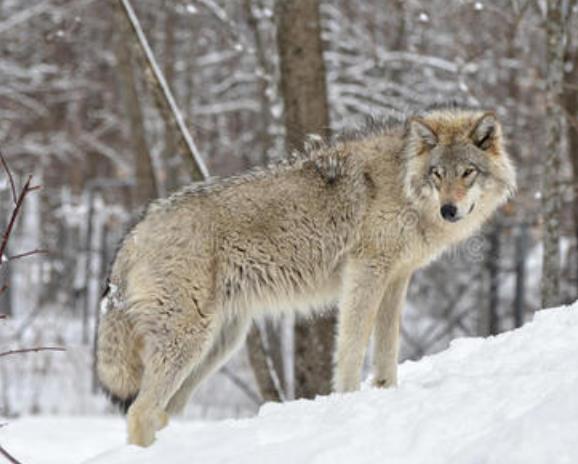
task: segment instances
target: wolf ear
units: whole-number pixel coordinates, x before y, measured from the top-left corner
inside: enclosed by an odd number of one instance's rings
[[[486,150],[491,146],[498,134],[499,123],[494,113],[486,113],[480,117],[475,124],[473,129],[470,134],[470,137],[475,145],[481,149]]]
[[[433,129],[422,119],[417,117],[414,117],[409,119],[408,133],[411,140],[418,141],[427,145],[430,149],[437,145],[438,141],[437,135]]]

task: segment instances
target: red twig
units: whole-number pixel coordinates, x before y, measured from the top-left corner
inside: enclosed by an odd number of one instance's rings
[[[17,200],[17,196],[16,189],[13,177],[11,172],[2,153],[0,151],[0,160],[8,176],[10,182],[13,199],[13,200],[16,205]]]
[[[8,226],[5,231],[0,246],[0,265],[2,264],[5,250],[7,246],[9,238],[21,208],[24,200],[26,196],[30,191],[30,184],[33,176],[29,176],[21,191],[16,200],[16,205],[13,211],[9,221]]]
[[[45,254],[49,252],[46,250],[40,249],[36,249],[31,251],[15,255],[8,257],[8,261],[11,261],[22,258],[37,254]]]
[[[0,267],[3,263],[6,249],[13,229],[27,194],[40,188],[39,186],[31,186],[32,177],[30,175],[18,195],[16,189],[13,177],[11,172],[1,152],[0,154],[0,162],[6,172],[9,179],[13,199],[15,206],[10,217],[7,228],[5,230],[0,243]],[[12,350],[0,353],[0,357],[21,353],[45,351],[64,351],[67,349],[60,347],[36,347],[34,348]],[[0,445],[0,455],[5,457],[11,464],[22,464],[20,462]],[[10,257],[6,260],[13,260],[40,253],[44,253],[46,251],[37,249]],[[0,289],[0,295],[7,289],[7,285],[3,285]],[[6,315],[0,313],[0,320],[6,318]]]
[[[23,464],[11,455],[0,445],[0,455],[3,455],[7,460],[13,464]]]
[[[2,357],[14,354],[26,353],[30,352],[51,351],[66,351],[66,348],[62,347],[36,347],[34,348],[20,349],[3,352],[0,353],[0,357]]]

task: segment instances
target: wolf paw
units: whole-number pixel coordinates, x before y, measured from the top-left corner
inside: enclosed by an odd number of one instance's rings
[[[155,432],[163,428],[167,425],[169,417],[164,411],[156,411],[154,410],[143,413],[138,407],[133,406],[129,411],[127,419],[128,423],[128,443],[143,447],[149,447],[155,440]]]
[[[129,425],[128,440],[128,444],[136,445],[142,447],[147,447],[151,445],[155,440],[155,434],[154,429],[143,425],[144,424],[137,424],[133,423]]]

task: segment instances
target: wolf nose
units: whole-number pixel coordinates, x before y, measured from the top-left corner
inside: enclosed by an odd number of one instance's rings
[[[446,204],[441,207],[440,213],[441,211],[441,216],[446,220],[450,222],[455,222],[459,219],[457,216],[457,207],[451,204]]]

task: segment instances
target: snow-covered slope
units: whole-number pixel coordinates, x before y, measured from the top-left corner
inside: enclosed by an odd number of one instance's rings
[[[578,463],[578,303],[571,307],[547,310],[537,313],[535,320],[518,330],[487,339],[459,339],[448,350],[415,363],[407,362],[402,365],[400,387],[388,390],[365,389],[358,393],[325,397],[310,401],[265,405],[256,418],[208,423],[176,421],[159,434],[158,441],[149,449],[119,445],[124,433],[118,421],[98,419],[23,419],[0,431],[0,443],[30,463],[77,463],[98,448],[106,451],[88,462],[93,464],[224,463],[386,463],[471,464],[494,463]]]

